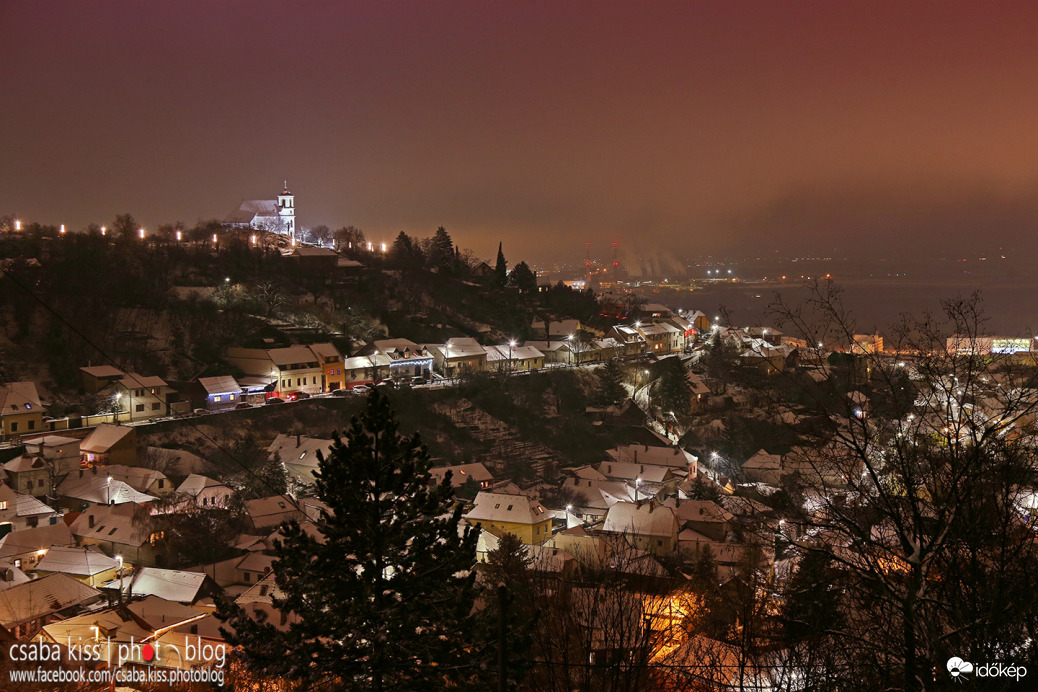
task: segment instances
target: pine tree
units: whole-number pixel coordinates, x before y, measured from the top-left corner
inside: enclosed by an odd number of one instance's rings
[[[444,226],[440,226],[431,240],[428,259],[432,267],[440,269],[442,271],[448,271],[452,269],[454,265],[455,254],[454,243]]]
[[[461,527],[461,506],[454,507],[450,479],[430,487],[429,456],[418,435],[403,437],[386,398],[377,391],[370,394],[365,410],[353,420],[344,440],[336,437],[329,456],[321,458],[315,475],[318,498],[328,506],[315,523],[321,535],[316,537],[293,522],[282,526],[283,539],[274,547],[275,607],[290,616],[288,629],[280,630],[260,618],[253,620],[236,604],[221,603],[220,614],[235,629],[227,641],[242,646],[247,661],[261,672],[300,681],[307,689],[395,690],[442,689],[472,677],[480,648],[474,645],[474,566],[477,531]]]
[[[507,263],[503,251],[503,247],[500,241],[495,268],[495,281],[500,286],[505,286],[508,280]]]
[[[657,389],[658,404],[663,412],[672,412],[677,415],[688,415],[691,411],[691,404],[692,390],[684,367],[678,358],[672,357],[661,362],[662,372],[658,382]]]
[[[623,384],[623,372],[616,360],[609,360],[597,373],[599,380],[599,386],[595,398],[598,405],[606,406],[618,404],[624,401],[629,396]]]
[[[511,283],[517,287],[521,293],[532,293],[537,289],[536,276],[524,261],[520,261],[513,269],[510,278]]]

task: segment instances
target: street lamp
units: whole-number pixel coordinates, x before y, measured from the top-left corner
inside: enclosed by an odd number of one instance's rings
[[[507,365],[508,370],[505,372],[509,372],[514,368],[512,359],[513,353],[512,349],[516,346],[516,342],[514,339],[509,341],[509,355]]]
[[[124,563],[122,555],[117,555],[116,558],[118,561],[118,570],[120,582],[120,593],[119,600],[121,604],[123,595],[123,567]]]
[[[636,487],[635,498],[636,502],[639,501],[639,496],[640,486],[642,482],[642,480],[640,477],[636,478]]]
[[[106,232],[107,230],[105,226],[101,226],[100,231],[102,236],[106,236]]]
[[[139,232],[138,230],[140,240],[145,238],[145,229],[141,228],[139,228]]]

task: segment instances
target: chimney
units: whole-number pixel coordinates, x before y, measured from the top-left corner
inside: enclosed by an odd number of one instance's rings
[[[637,451],[635,448],[634,453],[634,461],[637,462]]]
[[[297,448],[301,446],[301,434],[297,434]]]
[[[89,514],[91,515],[88,515],[88,528],[94,528],[95,521],[95,517],[93,514]]]
[[[648,452],[649,447],[646,443],[644,446],[644,451],[647,452]]]
[[[651,514],[655,506],[654,502],[650,500],[648,503],[648,513]]]

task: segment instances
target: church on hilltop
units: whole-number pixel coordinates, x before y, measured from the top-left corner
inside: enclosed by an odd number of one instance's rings
[[[296,226],[294,196],[288,189],[286,179],[283,191],[278,195],[276,200],[243,200],[238,208],[226,216],[222,221],[226,226],[234,228],[252,228],[287,235],[295,239]]]

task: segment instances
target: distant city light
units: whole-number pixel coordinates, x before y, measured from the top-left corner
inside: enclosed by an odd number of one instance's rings
[[[66,229],[64,224],[61,224],[59,233],[64,234],[66,233]]]
[[[19,220],[15,220],[15,230],[18,231],[22,230],[22,222]]]
[[[145,229],[141,228],[139,230],[139,237],[142,239],[146,238],[145,237]]]
[[[177,230],[175,236],[176,234],[176,240],[181,242],[182,238],[182,232],[183,231]]]
[[[106,234],[106,230],[107,230],[105,226],[101,226],[100,231],[102,236],[105,236]]]
[[[218,238],[217,234],[214,233],[212,237],[212,238],[214,244],[218,242]]]
[[[387,244],[384,242],[382,242],[381,245],[381,252],[385,253],[387,250]]]

